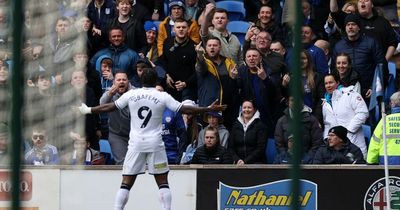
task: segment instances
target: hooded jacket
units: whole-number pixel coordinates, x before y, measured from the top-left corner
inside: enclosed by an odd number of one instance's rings
[[[322,130],[316,117],[311,114],[312,110],[307,106],[303,106],[303,108],[301,111],[302,139],[301,137],[302,152],[303,154],[307,153],[312,158],[315,152],[322,143]],[[291,112],[288,107],[284,112],[284,116],[283,116],[278,120],[275,131],[275,142],[279,153],[285,153],[288,149],[288,139],[292,132],[289,125],[291,117]]]
[[[228,148],[233,157],[234,163],[241,159],[246,164],[260,164],[266,162],[265,154],[265,150],[267,138],[266,126],[262,123],[259,117],[259,113],[257,110],[256,112],[250,121],[246,124],[244,123],[242,115],[239,116],[234,124],[230,133],[229,139]]]

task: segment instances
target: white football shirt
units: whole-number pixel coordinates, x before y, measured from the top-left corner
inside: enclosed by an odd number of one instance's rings
[[[161,137],[162,127],[162,117],[165,109],[168,108],[176,113],[181,109],[182,104],[174,99],[168,93],[159,91],[154,88],[140,88],[131,90],[122,95],[119,99],[115,101],[115,104],[118,109],[122,109],[127,106],[129,107],[131,118],[129,148],[141,152],[152,152],[164,149],[164,144]]]

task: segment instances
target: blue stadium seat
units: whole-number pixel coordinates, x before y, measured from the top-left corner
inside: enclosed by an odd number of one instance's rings
[[[166,18],[169,14],[169,6],[168,2],[164,2],[163,6],[164,4],[164,9],[163,7],[164,10],[164,14]]]
[[[265,151],[265,155],[267,160],[267,164],[272,164],[277,154],[277,151],[275,143],[275,139],[271,138],[268,138]]]
[[[247,31],[250,26],[250,23],[243,21],[230,21],[227,26],[228,31],[232,32],[233,34],[237,36],[241,44],[242,46],[243,44],[245,39],[245,35]]]
[[[104,153],[109,154],[109,157],[108,159],[107,157],[108,155],[106,155],[106,163],[108,165],[110,165],[114,163],[113,155],[112,154],[110,145],[108,141],[109,140],[104,139],[100,139],[99,142],[100,148],[100,152],[104,154]]]
[[[362,125],[362,127],[364,135],[366,141],[367,149],[370,141],[371,135],[371,129],[369,125]]]
[[[224,1],[220,1],[216,2],[216,7],[226,9],[228,12],[228,17],[230,21],[233,21],[244,20],[246,13],[243,2],[232,0],[226,0]]]

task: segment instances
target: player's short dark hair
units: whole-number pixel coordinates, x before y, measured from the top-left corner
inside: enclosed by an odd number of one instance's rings
[[[155,87],[155,86],[157,82],[157,72],[152,68],[144,68],[143,71],[142,75],[140,79],[141,82],[143,87]]]

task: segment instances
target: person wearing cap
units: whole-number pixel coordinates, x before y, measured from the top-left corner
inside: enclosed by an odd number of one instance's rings
[[[196,149],[190,163],[193,164],[233,164],[233,159],[231,155],[227,149],[220,144],[220,137],[218,131],[215,127],[206,127],[204,132],[203,133],[204,145],[203,145]]]
[[[170,15],[163,20],[160,24],[159,26],[159,30],[157,38],[157,44],[158,54],[160,57],[163,53],[163,46],[165,41],[169,38],[175,36],[175,31],[173,30],[176,19],[181,18],[179,19],[184,19],[185,17],[185,4],[183,0],[170,0],[168,5],[169,7]],[[200,28],[196,20],[192,19],[188,20],[186,20],[188,23],[188,37],[196,43],[196,44],[200,42],[200,36],[199,32]]]
[[[350,142],[350,141],[347,137],[347,129],[342,126],[336,126],[329,129],[327,140],[325,145],[322,145],[317,151],[315,155],[312,163],[315,164],[364,164],[366,163],[363,157],[363,155],[359,147]]]
[[[335,64],[337,55],[341,53],[345,53],[349,55],[352,62],[353,70],[358,72],[361,76],[360,80],[361,90],[361,94],[368,104],[372,92],[371,88],[373,80],[375,70],[378,64],[382,64],[384,77],[387,75],[387,62],[384,55],[382,48],[379,44],[377,40],[369,36],[365,35],[361,32],[361,24],[358,15],[354,14],[348,14],[345,19],[345,23],[346,37],[344,37],[338,42],[336,44],[333,50],[332,63]]]
[[[143,23],[132,15],[132,0],[116,0],[116,8],[118,11],[118,16],[112,19],[108,24],[108,32],[115,27],[121,27],[124,32],[124,39],[128,47],[133,50],[137,52],[141,49],[146,42],[144,29],[143,27]]]
[[[158,30],[155,24],[151,21],[146,21],[144,25],[144,29],[146,34],[146,44],[140,49],[139,54],[142,58],[146,57],[147,58],[154,63],[156,63],[158,59],[157,39],[157,34]]]
[[[400,165],[400,110],[400,91],[393,93],[390,98],[391,114],[387,115],[385,119],[386,121],[386,125],[383,125],[382,118],[379,122],[372,135],[369,146],[367,158],[367,164],[377,164],[384,165],[384,154],[383,126],[385,126],[387,147],[388,163],[390,165]]]
[[[208,127],[212,127],[216,129],[217,129],[219,136],[219,141],[220,145],[227,149],[228,145],[229,132],[223,124],[223,117],[221,112],[208,112],[204,114],[204,118],[203,121],[209,124],[203,129],[199,132],[198,143],[197,147],[204,145],[205,141],[204,137],[205,132]]]

